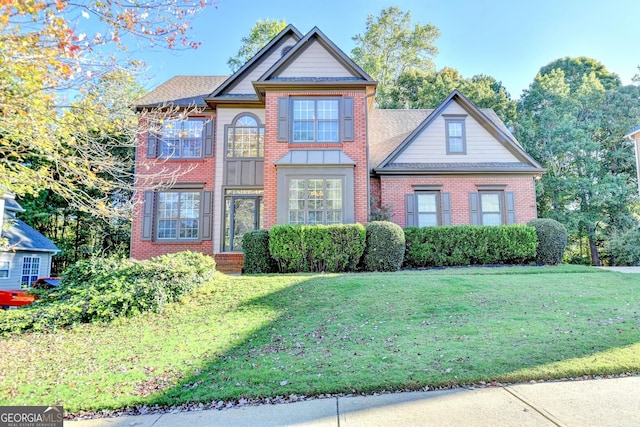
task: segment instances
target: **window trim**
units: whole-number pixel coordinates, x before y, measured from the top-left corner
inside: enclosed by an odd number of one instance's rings
[[[224,152],[224,158],[231,160],[259,160],[264,159],[265,145],[265,126],[255,114],[248,112],[243,112],[234,117],[231,123],[224,126],[224,137],[225,141]],[[250,128],[248,127],[238,127],[237,123],[241,118],[246,116],[250,117],[256,121],[257,125],[256,127],[258,131],[258,153],[262,152],[262,156],[254,157],[231,157],[228,155],[230,143],[229,136],[229,131],[234,128],[234,137],[236,128]],[[262,140],[260,143],[260,136],[262,130]]]
[[[21,268],[20,275],[21,284],[25,284],[30,287],[39,277],[42,264],[41,259],[43,257],[33,254],[31,255],[27,255],[23,256],[22,260],[22,264]],[[34,277],[32,267],[33,269],[33,260],[38,258],[38,268],[37,273]],[[29,274],[25,275],[25,261],[29,258],[31,261]],[[23,279],[26,276],[30,278],[24,283]],[[33,281],[29,280],[35,277]]]
[[[288,224],[288,179],[292,177],[310,178],[339,178],[343,179],[343,196],[342,200],[343,212],[342,224],[348,224],[355,223],[354,168],[352,165],[347,166],[339,165],[325,165],[320,166],[299,165],[277,166],[277,197],[276,201],[277,215],[277,224]]]
[[[466,132],[466,125],[465,123],[466,115],[448,115],[444,116],[445,122],[445,131],[446,155],[467,155]],[[451,146],[450,125],[458,122],[461,126],[461,137],[462,151],[453,151]]]
[[[324,176],[309,175],[305,176],[289,176],[286,180],[287,198],[286,211],[286,224],[313,225],[321,224],[325,225],[336,224],[345,224],[344,220],[346,215],[345,210],[346,201],[345,200],[346,190],[345,177],[339,176]],[[304,209],[295,209],[295,211],[302,211],[304,216],[304,223],[292,223],[290,220],[290,216],[291,210],[289,206],[289,193],[290,185],[292,180],[303,180],[305,183],[305,200]],[[309,221],[309,199],[308,194],[309,190],[308,183],[312,180],[321,180],[323,184],[323,206],[322,210],[323,214],[323,222],[315,222],[312,224]],[[341,201],[341,205],[340,209],[328,209],[326,205],[327,201],[327,193],[326,182],[329,180],[340,180]],[[327,213],[340,211],[340,222],[327,222],[328,217]]]
[[[0,280],[9,279],[11,278],[11,261],[9,260],[3,261],[5,260],[0,260],[0,271],[7,271],[7,276],[4,277],[0,276]],[[3,263],[6,263],[7,268],[2,268]]]
[[[289,108],[291,112],[289,123],[289,141],[293,144],[338,144],[342,142],[344,138],[341,123],[343,119],[343,108],[341,104],[342,97],[330,96],[331,97],[315,96],[303,97],[289,97]],[[299,122],[309,122],[313,121],[314,125],[314,140],[304,140],[298,141],[294,139],[294,128],[296,121],[294,117],[294,103],[297,101],[314,101],[314,114],[315,118],[312,120],[296,120]],[[322,120],[317,118],[317,101],[335,101],[337,105],[337,116],[335,120]],[[335,122],[337,127],[337,137],[335,141],[333,140],[322,141],[318,140],[318,122]]]
[[[419,209],[419,195],[435,195],[436,199],[435,201],[436,207],[436,211],[435,211],[437,222],[436,226],[440,226],[443,224],[442,211],[442,195],[441,191],[437,190],[429,190],[427,191],[421,190],[414,192],[415,202],[415,222],[418,227],[428,227],[429,225],[420,226],[420,214],[423,213],[433,214],[435,212],[421,212]]]
[[[496,212],[492,211],[485,212],[483,209],[482,199],[483,195],[497,195],[499,200],[499,210],[498,212],[500,216],[500,224],[490,224],[493,226],[498,226],[507,224],[506,217],[506,205],[505,194],[504,190],[479,190],[478,193],[479,200],[478,201],[478,207],[479,225],[490,225],[485,223],[484,218],[485,213],[488,214],[495,214]]]

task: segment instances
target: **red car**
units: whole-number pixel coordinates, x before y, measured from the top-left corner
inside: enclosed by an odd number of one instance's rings
[[[0,290],[0,308],[16,307],[30,304],[37,299],[37,296],[30,293],[24,290]],[[33,283],[32,287],[38,289],[48,289],[59,286],[60,279],[56,277],[51,277],[49,278],[39,278]]]

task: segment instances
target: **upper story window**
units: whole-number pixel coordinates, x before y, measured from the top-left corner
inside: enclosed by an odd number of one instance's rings
[[[213,157],[213,133],[214,128],[213,119],[200,118],[176,119],[167,119],[156,123],[152,130],[148,132],[146,153],[148,158],[154,158],[159,157],[165,159],[195,159],[207,157]]]
[[[293,142],[339,142],[339,99],[295,99],[292,101],[293,123]]]
[[[204,121],[192,119],[190,120],[167,120],[163,122],[159,140],[159,156],[163,158],[180,158],[184,159],[191,158],[202,158]]]
[[[466,154],[466,145],[465,124],[464,117],[449,117],[445,119],[446,136],[447,150],[447,154]]]
[[[264,157],[264,126],[261,125],[256,117],[250,114],[243,114],[235,119],[231,126],[227,127],[227,145],[226,154],[227,158],[260,158]]]
[[[279,97],[277,107],[277,141],[293,143],[339,143],[355,141],[354,116],[355,103],[353,97]]]

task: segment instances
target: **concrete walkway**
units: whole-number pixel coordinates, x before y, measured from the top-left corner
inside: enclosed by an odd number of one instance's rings
[[[632,267],[598,267],[598,268],[606,270],[618,272],[623,273],[640,273],[640,266],[636,266]]]
[[[142,427],[221,426],[326,426],[330,427],[379,426],[577,426],[620,427],[640,426],[640,376],[623,378],[526,384],[474,389],[461,389],[441,391],[397,393],[373,396],[329,398],[286,404],[254,406],[217,410],[136,416],[65,422],[65,426],[76,427],[138,426]]]

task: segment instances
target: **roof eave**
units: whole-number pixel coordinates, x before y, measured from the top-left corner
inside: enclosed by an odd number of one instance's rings
[[[445,168],[388,168],[382,167],[384,168],[373,168],[373,172],[378,175],[435,175],[468,174],[523,174],[535,176],[541,175],[547,169],[539,168],[534,169],[530,168]]]

